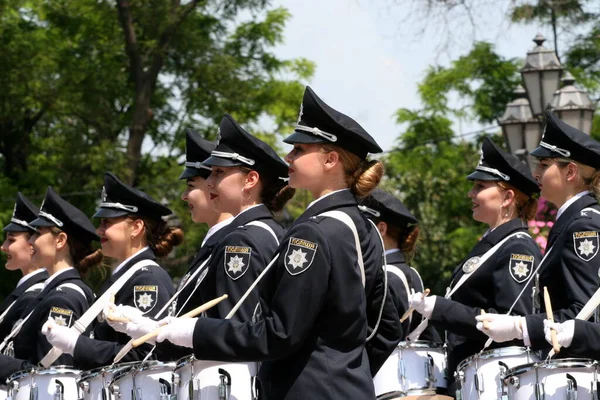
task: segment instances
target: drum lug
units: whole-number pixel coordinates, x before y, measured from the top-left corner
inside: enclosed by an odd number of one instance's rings
[[[198,379],[190,379],[188,383],[188,400],[196,400],[197,398],[196,394],[199,393],[200,389],[200,384]]]
[[[103,387],[101,392],[101,396],[102,400],[113,400],[113,397],[112,397],[110,388],[107,387]],[[89,394],[89,389],[88,392]]]
[[[474,379],[475,387],[478,393],[483,393],[485,389],[484,386],[484,382],[483,377],[480,373],[476,372],[474,375]]]
[[[545,399],[545,395],[544,384],[542,383],[536,383],[535,386],[535,399],[538,400],[543,400]]]
[[[508,389],[504,377],[509,368],[508,367],[504,362],[500,361],[497,362],[500,367],[499,379],[499,383],[500,393],[501,399],[506,399],[508,395]]]
[[[460,371],[454,371],[454,376],[456,384],[455,396],[457,400],[461,400],[462,398],[462,389],[464,382],[464,372]]]
[[[29,400],[38,400],[38,387],[36,386],[32,386],[30,390],[30,393]]]
[[[118,384],[114,383],[110,385],[110,390],[113,395],[116,399],[120,399],[121,397],[120,388]]]
[[[64,385],[60,380],[56,379],[55,382],[56,388],[55,392],[53,396],[53,400],[64,400]]]
[[[259,398],[259,384],[260,382],[257,375],[251,377],[251,400],[258,400]]]
[[[437,381],[434,374],[434,362],[433,357],[429,354],[427,354],[428,360],[426,361],[425,368],[426,368],[425,372],[427,377],[426,381],[429,386],[429,388],[434,388]]]
[[[160,390],[159,400],[176,400],[176,395],[171,394],[174,392],[174,388],[167,380],[163,378],[159,378]]]
[[[218,400],[229,400],[230,395],[231,391],[231,376],[225,369],[219,368],[218,370],[220,381],[218,388]]]
[[[567,379],[567,387],[566,392],[567,396],[567,400],[577,400],[577,382],[575,378],[571,375],[567,373],[566,375]]]

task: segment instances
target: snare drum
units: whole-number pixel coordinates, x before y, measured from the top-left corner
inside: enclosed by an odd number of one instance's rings
[[[502,382],[502,378],[508,369],[539,360],[538,356],[531,352],[528,348],[512,346],[508,347],[495,349],[476,354],[462,361],[459,365],[455,373],[457,396],[465,400],[495,400],[500,399],[504,391]]]
[[[258,394],[256,378],[257,374],[257,363],[253,362],[241,363],[233,363],[198,360],[192,355],[179,360],[175,371],[176,379],[179,383],[177,391],[179,400],[218,400],[222,399],[239,400],[258,400]]]
[[[29,370],[21,371],[11,375],[8,382],[8,399],[15,400],[28,400],[32,399],[43,400],[69,400],[78,398],[77,381],[80,371],[71,368],[67,366],[56,366],[48,369],[36,370]]]
[[[128,362],[110,366],[106,366],[87,371],[81,372],[81,376],[77,383],[81,394],[80,400],[111,400],[115,399],[111,392],[110,386],[115,374],[125,369],[128,370],[138,363],[134,362]]]
[[[140,362],[128,367],[115,372],[113,376],[113,381],[110,386],[111,392],[115,399],[127,400],[132,399],[155,400],[167,400],[176,399],[173,382],[173,370],[175,362],[165,363],[158,361],[148,361],[146,362]]]
[[[438,393],[444,393],[447,386],[447,381],[445,376],[446,366],[445,350],[443,345],[425,341],[415,341],[413,342],[401,342],[380,369],[374,379],[375,392],[379,399],[392,399],[400,396],[413,395],[430,395]]]
[[[504,379],[510,399],[515,400],[531,399],[535,398],[556,399],[596,399],[598,395],[598,364],[595,360],[583,359],[559,359],[553,361],[534,363],[519,366],[507,371]]]
[[[6,386],[2,385],[0,385],[0,400],[5,400],[7,397],[7,391]]]

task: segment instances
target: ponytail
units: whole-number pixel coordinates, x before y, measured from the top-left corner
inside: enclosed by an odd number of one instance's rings
[[[260,195],[261,202],[272,212],[277,212],[282,210],[285,205],[295,194],[295,189],[290,187],[287,182],[272,174],[262,173],[258,172],[262,183],[262,187]]]
[[[145,227],[145,231],[144,233],[147,244],[154,252],[157,257],[161,258],[169,254],[173,249],[175,247],[183,243],[184,235],[183,231],[177,227],[169,227],[166,222],[161,219],[157,220],[146,218],[140,218],[143,220]]]

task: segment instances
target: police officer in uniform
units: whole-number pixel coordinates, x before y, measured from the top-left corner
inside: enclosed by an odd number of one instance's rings
[[[10,363],[11,365],[0,372],[0,380],[17,371],[10,371],[10,368],[24,365],[23,360],[35,365],[53,348],[42,332],[42,326],[50,317],[58,325],[69,327],[86,311],[93,300],[93,292],[81,279],[81,274],[100,263],[102,259],[102,251],[94,250],[92,243],[99,239],[91,222],[84,213],[60,197],[50,186],[46,194],[37,218],[29,224],[38,230],[30,239],[33,249],[32,264],[45,267],[50,275],[46,281],[43,289],[22,316],[22,324],[16,325],[13,331],[18,333],[14,338],[14,356],[17,360]],[[62,355],[52,365],[72,365],[73,361],[70,355]]]
[[[421,292],[411,296],[411,305],[435,325],[446,330],[448,346],[448,378],[452,379],[459,363],[466,358],[482,350],[488,338],[476,328],[475,316],[485,311],[525,315],[532,312],[533,306],[529,279],[541,258],[540,250],[528,233],[527,221],[535,216],[539,189],[527,166],[516,157],[503,151],[488,138],[484,138],[481,150],[481,158],[477,167],[467,178],[475,182],[468,196],[472,200],[473,219],[487,224],[490,228],[453,273],[450,290],[454,291],[450,297],[436,296],[423,297]],[[522,341],[491,346],[498,347],[522,345]],[[524,294],[516,301],[522,290]]]
[[[6,268],[11,271],[20,270],[24,276],[19,280],[16,287],[0,304],[0,343],[11,331],[13,326],[43,288],[43,283],[49,276],[46,270],[33,265],[31,261],[31,246],[28,241],[36,229],[28,223],[36,219],[39,210],[19,191],[12,216],[9,224],[2,229],[7,234],[1,250],[7,254]]]
[[[408,265],[408,261],[414,256],[419,235],[418,220],[401,201],[386,191],[376,188],[371,194],[362,200],[359,207],[376,225],[384,241],[388,282],[391,296],[395,303],[398,314],[402,316],[408,308],[409,295],[414,292],[424,292],[424,286],[420,275],[416,269]],[[423,318],[419,313],[414,313],[403,322],[403,330],[405,337],[417,327]],[[437,343],[441,343],[441,338],[433,326],[429,326],[420,336],[420,340],[424,340]]]
[[[371,399],[375,398],[370,367],[365,345],[368,333],[366,286],[374,286],[372,279],[376,271],[382,272],[382,245],[375,229],[358,210],[356,195],[366,196],[380,180],[384,169],[380,162],[366,160],[367,153],[382,151],[369,134],[352,119],[326,105],[311,89],[307,88],[295,133],[284,140],[295,146],[285,159],[289,163],[290,187],[308,189],[316,199],[289,229],[278,250],[276,260],[261,284],[263,316],[258,321],[236,322],[208,318],[186,319],[172,319],[157,338],[158,341],[167,340],[194,349],[194,354],[199,358],[233,361],[263,361],[259,375],[263,390],[261,396],[267,399],[330,399],[334,398]],[[399,318],[390,299],[394,322],[395,346],[401,335]],[[337,219],[342,213],[349,217],[350,225]],[[328,211],[340,211],[340,214],[320,215]]]
[[[558,208],[557,218],[549,234],[545,255],[540,271],[540,287],[547,287],[551,300],[555,322],[563,322],[575,317],[599,286],[600,257],[598,256],[600,224],[600,207],[598,203],[598,186],[600,163],[600,144],[589,136],[577,129],[557,119],[550,110],[546,115],[546,125],[539,147],[530,153],[540,160],[535,172],[535,176],[541,188],[541,195]],[[534,349],[548,349],[548,344],[545,338],[543,321],[546,317],[545,312],[520,318],[502,315],[487,315],[478,317],[479,321],[490,320],[489,329],[483,329],[483,323],[478,324],[480,328],[498,343],[515,338],[521,338]],[[561,355],[568,356],[571,348],[561,351]],[[542,312],[546,308],[542,300]]]
[[[113,286],[120,278],[139,263],[168,255],[172,249],[183,241],[183,233],[179,228],[166,226],[163,217],[172,214],[171,210],[155,200],[145,193],[121,182],[114,174],[107,172],[104,176],[104,184],[100,206],[94,216],[102,221],[96,231],[100,237],[104,255],[115,259],[118,263],[100,289],[99,297],[107,291],[114,293],[116,304],[130,307],[131,311],[128,315],[132,318],[154,315],[167,304],[174,292],[173,284],[168,273],[155,262],[139,267],[120,289]],[[128,336],[113,329],[106,320],[111,314],[109,310],[105,315],[101,315],[87,331],[91,333],[90,337],[56,324],[56,321],[49,321],[43,329],[51,344],[74,356],[74,365],[80,369],[91,369],[110,364],[118,352],[129,340]],[[150,344],[136,348],[128,353],[124,361],[141,361],[150,349]]]

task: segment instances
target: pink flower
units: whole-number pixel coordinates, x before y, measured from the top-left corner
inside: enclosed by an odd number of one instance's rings
[[[531,220],[529,221],[528,222],[528,226],[532,228],[536,226],[536,222],[535,220]]]
[[[532,230],[532,233],[535,235],[539,234],[540,230],[538,227],[534,227]]]
[[[547,244],[547,240],[546,238],[542,236],[539,236],[535,238],[536,243],[541,247],[539,248],[545,249],[545,248]]]
[[[554,224],[554,222],[550,221],[547,222],[547,227],[552,228]]]
[[[543,221],[536,221],[536,226],[539,227],[543,227],[547,224]]]

